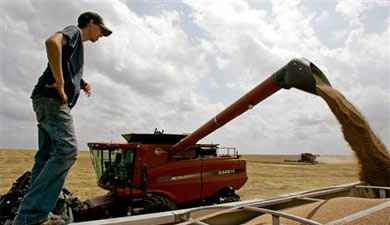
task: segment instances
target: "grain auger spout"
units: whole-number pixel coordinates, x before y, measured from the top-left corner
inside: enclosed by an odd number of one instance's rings
[[[227,108],[188,136],[182,139],[176,144],[171,147],[171,154],[176,154],[195,144],[200,140],[224,125],[228,122],[250,109],[282,88],[287,89],[294,88],[317,95],[316,91],[314,73],[326,84],[331,85],[327,78],[318,67],[308,60],[304,58],[295,58],[264,81],[250,91]]]

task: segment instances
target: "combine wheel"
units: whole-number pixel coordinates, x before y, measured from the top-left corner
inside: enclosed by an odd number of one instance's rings
[[[218,192],[214,195],[212,199],[213,203],[217,204],[221,204],[225,203],[232,202],[240,201],[240,196],[235,193],[234,189],[230,188],[226,188]]]
[[[146,197],[144,203],[144,209],[145,213],[151,213],[167,211],[175,210],[178,208],[177,207],[173,202],[166,198],[162,196],[157,195],[153,195],[150,197]]]

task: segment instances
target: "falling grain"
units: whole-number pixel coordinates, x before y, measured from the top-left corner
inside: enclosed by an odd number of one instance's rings
[[[385,146],[374,133],[362,114],[337,90],[321,82],[321,80],[315,75],[316,83],[316,91],[326,102],[333,113],[339,121],[345,140],[347,141],[357,157],[360,168],[359,174],[360,180],[374,186],[390,186],[390,158],[389,153]]]

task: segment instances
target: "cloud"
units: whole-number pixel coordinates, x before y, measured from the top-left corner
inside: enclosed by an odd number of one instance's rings
[[[389,7],[389,3],[385,1],[356,1],[338,0],[335,9],[336,12],[340,13],[343,18],[349,22],[350,29],[351,28],[359,27],[363,25],[362,20],[362,15],[369,10],[380,7],[387,8]]]
[[[345,19],[350,21],[350,25],[351,27],[356,26],[361,26],[360,18],[359,18],[362,12],[363,12],[368,8],[365,3],[364,3],[360,1],[352,1],[354,2],[348,1],[339,1],[336,7],[336,11],[342,14],[342,15]]]

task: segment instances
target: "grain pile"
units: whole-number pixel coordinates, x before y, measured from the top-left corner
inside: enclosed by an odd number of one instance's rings
[[[350,197],[340,197],[321,202],[312,203],[281,211],[283,212],[305,218],[322,223],[328,223],[347,216],[386,202],[389,199],[370,199]],[[374,225],[386,225],[390,223],[389,212],[390,214],[390,208],[388,207],[384,209],[371,214],[348,224],[364,224],[363,221],[370,221],[366,224]],[[247,225],[259,225],[272,224],[272,219],[271,215],[262,215],[244,224]],[[287,225],[298,225],[301,223],[284,218],[280,218],[280,224]]]
[[[359,111],[339,92],[335,89],[325,84],[315,75],[316,83],[316,91],[326,102],[338,120],[341,125],[342,131],[345,139],[357,156],[360,168],[359,174],[360,180],[374,186],[390,186],[390,158],[389,153],[385,146],[374,133],[367,122]]]

